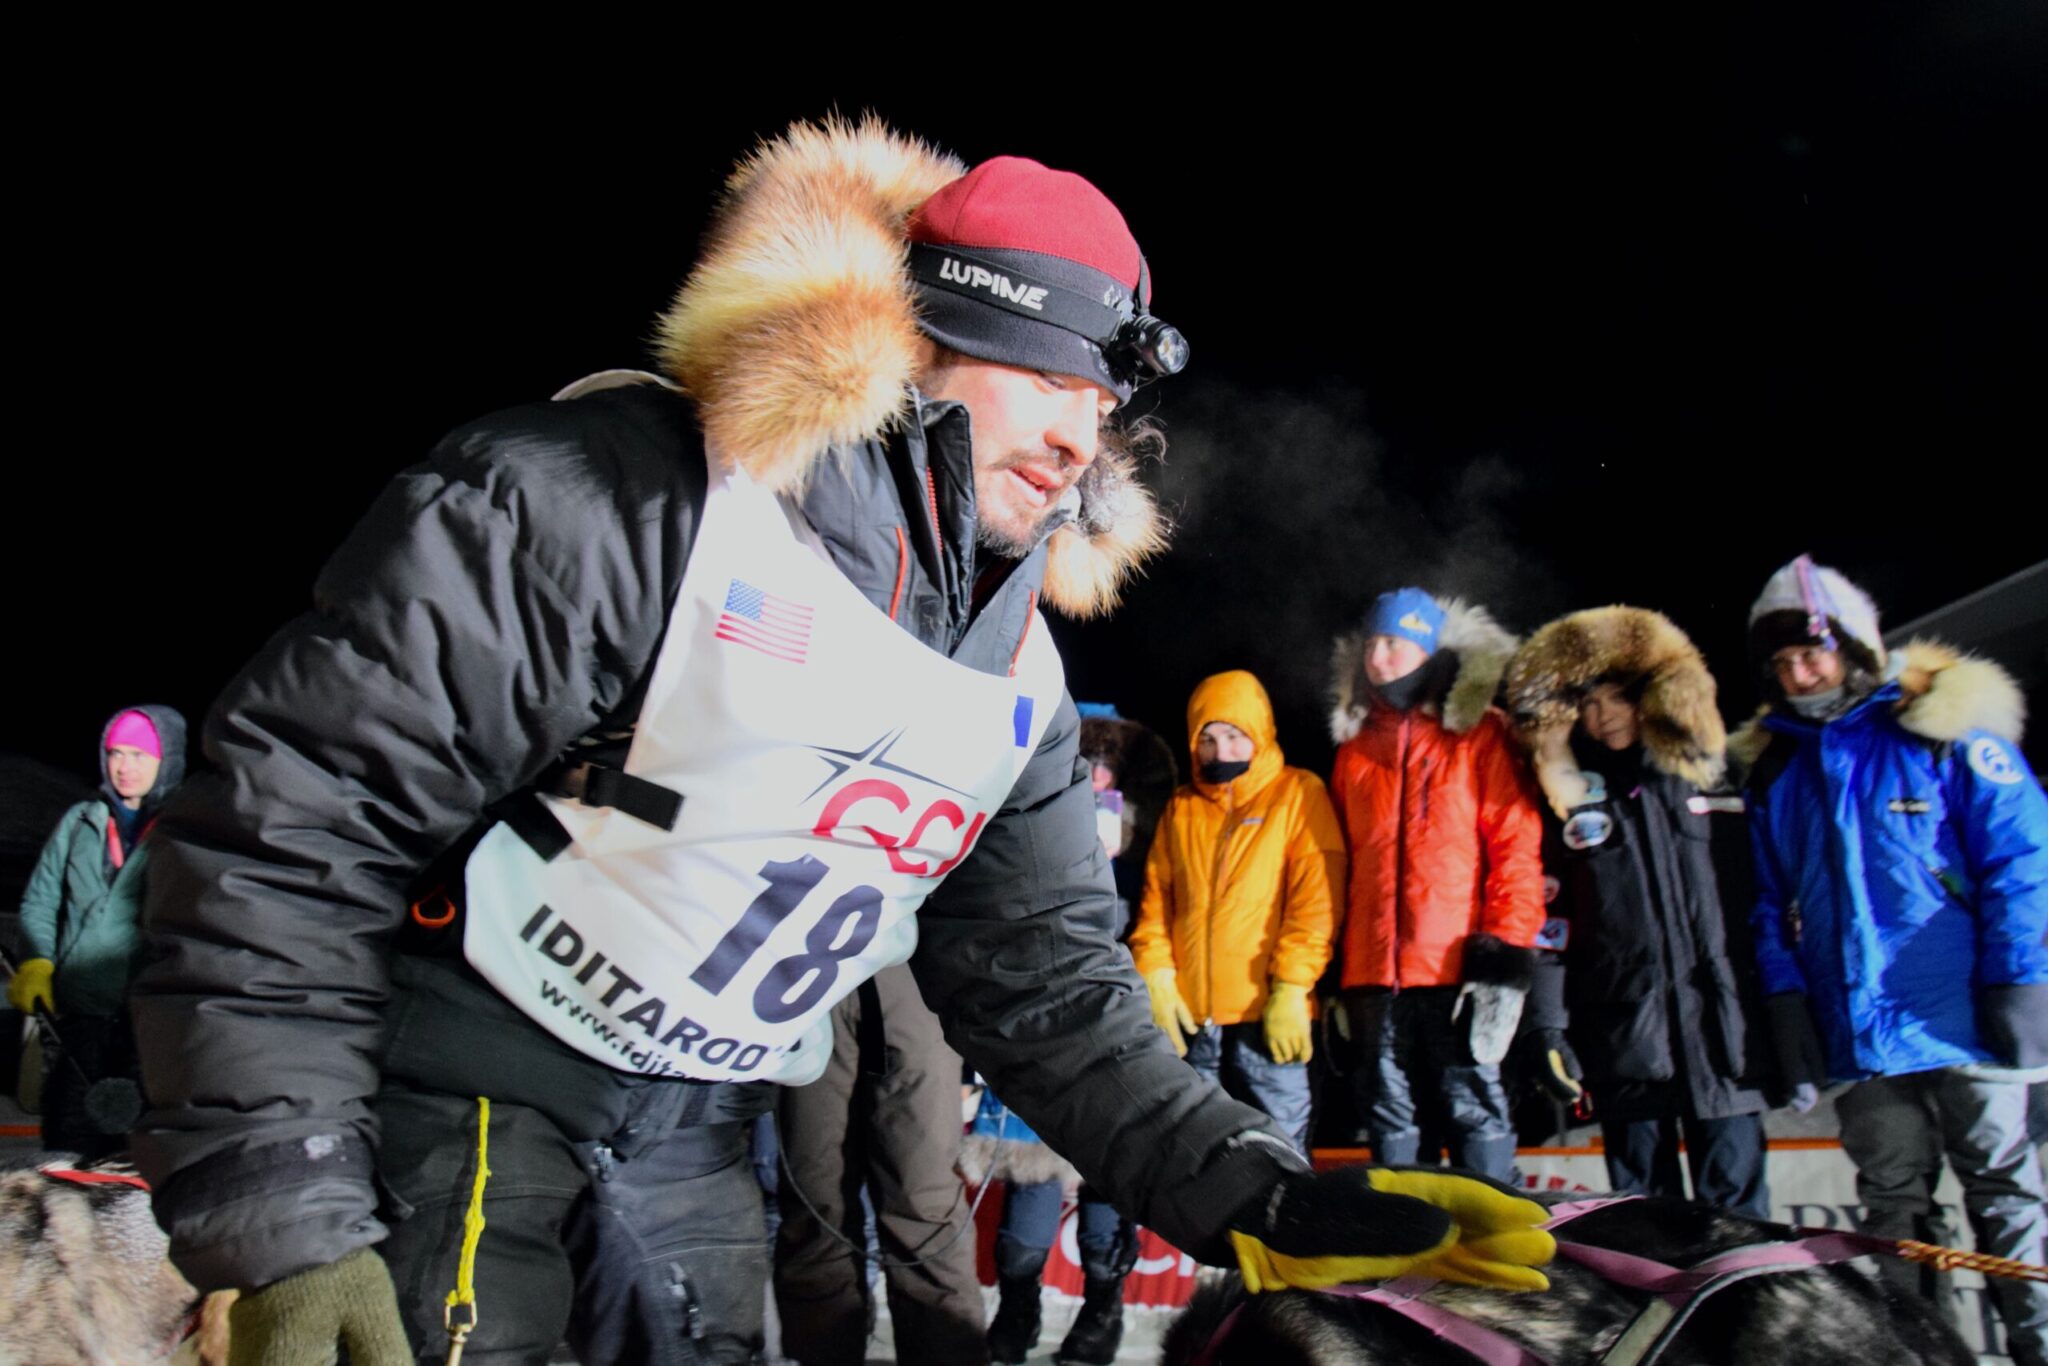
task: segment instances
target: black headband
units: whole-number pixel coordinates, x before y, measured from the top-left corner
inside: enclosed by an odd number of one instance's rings
[[[1110,343],[1135,310],[1130,295],[1114,282],[1105,287],[1103,299],[1095,299],[1009,262],[999,264],[951,246],[912,242],[909,262],[912,276],[922,285],[956,294],[1037,321],[1047,322],[1103,345]],[[1145,278],[1141,264],[1141,290]]]

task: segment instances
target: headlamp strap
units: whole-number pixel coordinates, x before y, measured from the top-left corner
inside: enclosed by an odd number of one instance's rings
[[[1809,555],[1802,554],[1794,561],[1795,571],[1808,620],[1808,634],[1830,652],[1839,648],[1828,622],[1834,608],[1834,604],[1819,579],[1817,567]]]
[[[1105,303],[1006,264],[998,265],[953,247],[926,243],[910,243],[909,263],[912,276],[921,284],[989,304],[1024,317],[1048,322],[1106,347],[1135,310],[1132,301],[1118,289],[1117,304]]]

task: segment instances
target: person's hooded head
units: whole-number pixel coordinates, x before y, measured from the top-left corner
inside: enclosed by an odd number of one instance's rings
[[[1153,277],[1117,205],[1082,176],[1009,155],[972,167],[872,120],[798,123],[742,161],[705,236],[705,252],[658,328],[664,366],[693,400],[709,446],[775,493],[802,493],[820,481],[826,452],[913,425],[911,392],[967,412],[975,535],[982,548],[1002,559],[1046,555],[1042,603],[1072,617],[1108,611],[1131,572],[1165,545],[1166,527],[1137,474],[1141,453],[1164,446],[1157,427],[1112,419],[1140,384],[1178,372],[1189,358],[1182,335],[1151,313]],[[960,495],[945,482],[960,473],[950,456],[935,460],[934,519]]]
[[[100,753],[103,792],[111,803],[126,811],[154,811],[181,782],[185,772],[186,724],[181,714],[171,707],[153,704],[123,709],[110,718],[103,729]]]
[[[1448,684],[1448,673],[1456,667],[1456,658],[1444,648],[1444,634],[1448,615],[1443,605],[1427,591],[1411,586],[1382,593],[1371,606],[1365,618],[1362,665],[1366,684],[1375,698],[1398,711],[1406,711],[1423,702],[1433,702]]]
[[[1485,609],[1459,598],[1439,598],[1419,588],[1405,587],[1380,594],[1356,629],[1336,637],[1331,658],[1331,736],[1339,745],[1359,734],[1376,708],[1383,714],[1418,712],[1435,718],[1452,734],[1464,734],[1480,723],[1493,703],[1502,672],[1518,643]]]
[[[1264,788],[1284,767],[1284,756],[1278,744],[1273,713],[1267,693],[1256,677],[1247,671],[1233,670],[1205,678],[1193,691],[1187,710],[1190,749],[1197,788],[1208,795],[1218,795],[1227,790],[1240,799]]]
[[[1767,695],[1809,719],[1826,720],[1841,714],[1883,683],[1887,656],[1876,608],[1869,596],[1839,572],[1802,555],[1775,572],[1749,611],[1749,640],[1752,659],[1762,672]]]
[[[1697,647],[1669,618],[1648,609],[1617,605],[1570,613],[1537,629],[1514,655],[1504,677],[1504,699],[1517,735],[1531,754],[1535,775],[1560,819],[1592,796],[1583,770],[1591,769],[1623,781],[1643,763],[1706,790],[1717,786],[1723,777],[1727,735],[1718,709],[1716,683]]]

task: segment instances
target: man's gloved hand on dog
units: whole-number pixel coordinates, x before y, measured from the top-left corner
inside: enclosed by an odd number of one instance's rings
[[[332,1263],[306,1270],[238,1298],[230,1310],[230,1366],[298,1366],[302,1363],[335,1361],[337,1345],[346,1347],[351,1366],[410,1366],[416,1359],[407,1342],[391,1277],[383,1260],[373,1249],[361,1248]]]
[[[1555,1256],[1555,1240],[1541,1226],[1549,1216],[1542,1206],[1489,1179],[1435,1169],[1358,1166],[1317,1174],[1294,1172],[1238,1211],[1230,1222],[1230,1238],[1248,1289],[1255,1293],[1286,1288],[1317,1288],[1340,1283],[1420,1274],[1458,1283],[1514,1290],[1543,1290],[1550,1283],[1537,1268]]]

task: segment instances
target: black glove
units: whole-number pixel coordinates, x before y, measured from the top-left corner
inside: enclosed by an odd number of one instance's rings
[[[2000,1064],[2015,1068],[2031,1068],[2048,1065],[2048,983],[2031,984],[1999,984],[1980,987],[1976,995],[1976,1018],[1982,1042]]]
[[[1560,1029],[1541,1028],[1525,1032],[1519,1044],[1524,1054],[1524,1060],[1538,1086],[1551,1099],[1566,1105],[1576,1104],[1584,1095],[1581,1083],[1584,1073],[1564,1031]]]
[[[1522,1014],[1522,1028],[1525,1036],[1540,1030],[1562,1031],[1568,1023],[1569,1015],[1565,1000],[1566,971],[1560,954],[1548,951],[1538,951],[1528,995]]]
[[[1804,992],[1782,992],[1769,997],[1766,1004],[1782,1084],[1789,1092],[1804,1084],[1824,1086],[1828,1079],[1828,1068],[1813,1024]]]
[[[1341,996],[1345,1069],[1350,1070],[1368,1069],[1381,1048],[1384,1031],[1392,1027],[1391,1014],[1394,993],[1383,987],[1347,988]]]

